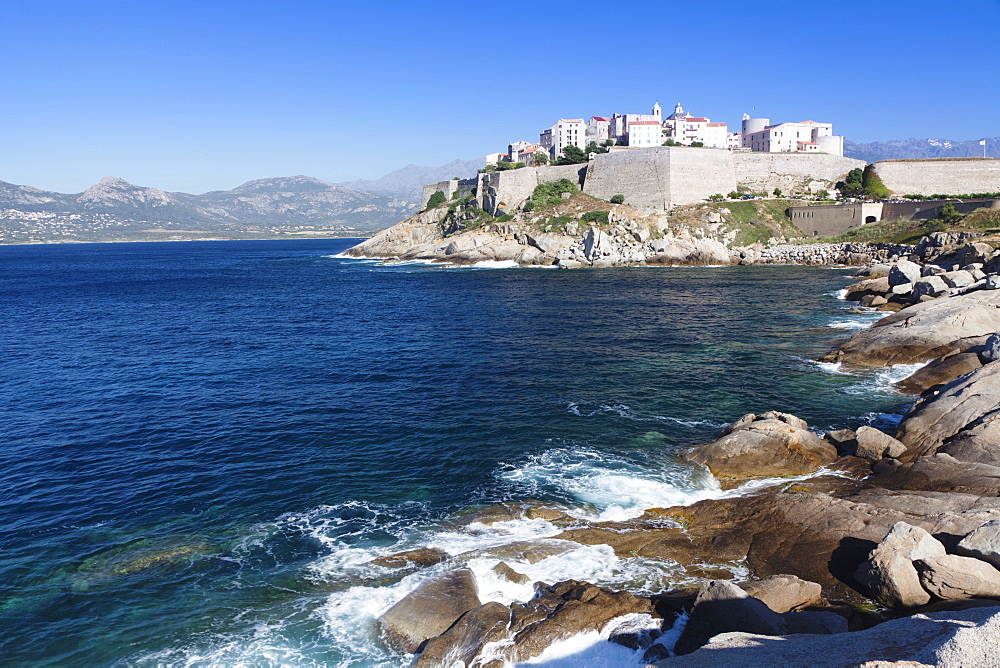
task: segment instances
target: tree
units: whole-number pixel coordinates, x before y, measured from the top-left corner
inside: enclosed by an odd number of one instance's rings
[[[736,191],[732,191],[728,193],[727,197],[730,199],[739,199],[740,197],[740,193]]]
[[[947,225],[953,225],[959,222],[963,218],[963,214],[959,213],[952,202],[946,202],[940,209],[937,215],[937,218]]]
[[[782,191],[778,188],[776,187],[773,191],[773,195],[776,197],[780,198],[784,195],[782,195]]]
[[[608,152],[608,148],[604,146],[600,146],[594,142],[591,142],[586,145],[585,151],[588,155],[591,153],[602,154]]]
[[[428,200],[425,210],[429,210],[434,208],[446,202],[447,199],[443,191],[440,190],[433,193]]]
[[[700,141],[695,141],[690,144],[691,147],[704,147],[704,143]]]
[[[541,149],[537,149],[532,155],[533,164],[537,166],[549,165],[549,155],[547,151]]]
[[[616,194],[610,198],[610,202],[616,204],[620,204],[624,203],[624,195],[620,194]]]
[[[822,189],[816,193],[817,197],[821,199],[827,199],[830,197],[830,193],[826,190]]]
[[[577,164],[588,162],[587,156],[581,148],[571,144],[562,149],[563,157],[559,158],[556,164],[560,165]]]
[[[865,195],[869,198],[875,200],[879,200],[888,198],[891,192],[884,184],[876,172],[873,165],[867,165],[862,174],[862,187]]]

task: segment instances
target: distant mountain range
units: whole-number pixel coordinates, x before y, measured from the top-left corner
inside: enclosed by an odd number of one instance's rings
[[[485,166],[485,158],[474,160],[465,160],[457,159],[439,167],[428,167],[411,164],[387,174],[376,180],[359,180],[344,182],[339,184],[356,190],[384,194],[391,194],[411,198],[419,203],[423,185],[453,178],[453,177],[468,178],[476,174],[477,170]]]
[[[896,140],[884,142],[856,143],[844,140],[844,156],[865,160],[868,164],[879,160],[898,159],[936,158],[957,157],[983,157],[983,147],[978,140],[955,141],[942,139],[912,139]],[[986,157],[1000,158],[1000,137],[986,139]]]
[[[197,195],[135,185],[116,177],[105,177],[82,193],[65,194],[0,181],[0,241],[101,240],[148,238],[193,238],[209,236],[247,236],[325,233],[364,234],[377,231],[396,223],[417,211],[423,183],[459,176],[472,176],[484,162],[456,160],[436,168],[411,165],[372,181],[355,181],[350,185],[329,183],[306,176],[279,177],[249,181],[229,191],[215,191]]]

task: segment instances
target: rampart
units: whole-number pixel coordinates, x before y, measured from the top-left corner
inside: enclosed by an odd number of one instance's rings
[[[585,193],[601,199],[609,199],[615,195],[623,195],[627,204],[637,207],[662,211],[678,205],[699,201],[717,193],[724,194],[735,190],[737,184],[730,151],[681,147],[657,147],[653,148],[613,152],[598,155],[589,163],[584,188]]]
[[[449,201],[458,192],[458,198],[463,198],[469,195],[476,188],[477,182],[476,178],[469,179],[454,179],[442,181],[435,183],[424,185],[420,205],[421,212],[425,209],[430,198],[434,192],[441,191]]]
[[[533,194],[535,187],[542,183],[567,179],[582,188],[587,168],[586,164],[539,167],[535,168],[529,167],[511,170],[483,173],[479,175],[479,183],[477,193],[477,204],[484,210],[497,215],[513,211],[522,205]]]
[[[1000,192],[1000,160],[989,158],[965,158],[959,159],[897,160],[882,161],[874,163],[874,170],[888,189],[897,195],[915,195],[928,196],[937,194],[954,195]]]
[[[865,167],[866,163],[862,160],[820,153],[811,154],[799,153],[768,153],[734,152],[733,159],[737,183],[753,192],[770,194],[776,187],[783,192],[833,190],[837,181],[841,180],[852,169]]]
[[[585,192],[601,199],[607,199],[616,194],[623,194],[627,203],[639,207],[662,210],[681,205],[695,203],[716,194],[724,195],[743,187],[753,192],[771,192],[775,187],[785,191],[833,189],[836,182],[852,169],[865,166],[864,161],[823,154],[742,153],[723,150],[681,147],[657,147],[597,155],[590,163],[584,187]]]

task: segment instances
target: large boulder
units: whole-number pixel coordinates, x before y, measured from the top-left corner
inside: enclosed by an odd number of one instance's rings
[[[663,668],[687,668],[729,666],[960,666],[978,667],[997,666],[996,649],[1000,644],[1000,607],[978,607],[966,610],[916,615],[886,622],[862,631],[833,635],[803,635],[775,638],[760,634],[728,633],[717,636],[695,653],[662,660],[653,665]]]
[[[822,595],[822,588],[820,584],[804,580],[794,575],[783,574],[768,577],[758,581],[752,581],[741,584],[741,588],[749,595],[763,602],[772,610],[779,613],[785,613],[804,606],[818,602]]]
[[[961,555],[977,558],[1000,568],[1000,518],[985,523],[968,534],[957,545],[956,552]]]
[[[914,560],[945,556],[945,547],[926,531],[900,521],[895,525],[871,554],[869,560],[859,566],[854,577],[866,588],[874,599],[890,608],[911,608],[926,604],[931,599],[921,585],[917,570],[913,564]]]
[[[872,295],[884,295],[890,291],[889,279],[884,277],[864,280],[849,286],[845,289],[844,299],[848,301],[859,301],[864,297]]]
[[[481,605],[474,575],[470,569],[458,569],[439,576],[422,584],[399,601],[379,618],[379,626],[388,644],[402,651],[413,653],[419,651],[424,642],[443,633],[468,611]]]
[[[904,259],[902,259],[892,266],[889,272],[888,279],[889,287],[909,283],[914,283],[921,278],[921,265]]]
[[[974,558],[955,555],[944,555],[936,557],[924,558],[915,561],[921,583],[928,592],[941,599],[961,599],[977,597],[993,598],[1000,597],[1000,572],[990,564]]]
[[[869,426],[860,426],[856,432],[856,444],[855,455],[872,461],[876,461],[884,457],[897,458],[906,451],[906,447],[901,442],[879,430]]]
[[[658,617],[649,599],[622,592],[614,592],[586,583],[569,580],[541,590],[535,598],[523,604],[516,603],[511,606],[512,614],[509,631],[513,636],[513,643],[508,649],[507,661],[522,662],[537,656],[553,643],[577,634],[602,630],[612,619],[630,614],[643,614]]]
[[[443,634],[429,640],[413,665],[416,668],[434,668],[440,666],[466,666],[471,665],[486,643],[500,641],[506,638],[512,610],[501,604],[494,601],[470,610]]]
[[[907,452],[899,459],[911,461],[923,455],[934,452],[948,440],[957,436],[963,431],[989,418],[1000,410],[1000,363],[992,362],[944,387],[938,394],[923,398],[914,405],[904,418],[896,432],[896,438],[907,446]]]
[[[966,350],[985,341],[986,337],[1000,330],[1000,291],[977,291],[961,295],[937,299],[913,305],[882,319],[866,330],[857,333],[831,353],[822,357],[822,361],[838,361],[861,366],[883,366],[926,362],[949,353]]]
[[[794,416],[778,417],[783,414],[771,413],[758,417],[751,414],[734,423],[719,440],[693,448],[687,455],[688,459],[708,467],[713,474],[725,483],[757,477],[796,475],[810,473],[837,458],[836,448],[808,430],[804,421]]]
[[[913,283],[913,293],[917,298],[925,296],[935,297],[946,292],[949,286],[940,276],[931,275]]]
[[[675,646],[675,654],[680,655],[689,654],[705,644],[711,638],[721,633],[739,631],[777,637],[787,632],[787,625],[782,616],[732,583],[721,581],[709,581],[702,585],[687,622]]]

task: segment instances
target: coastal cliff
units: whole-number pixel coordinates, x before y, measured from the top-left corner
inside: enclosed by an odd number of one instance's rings
[[[819,244],[787,243],[803,234],[786,220],[784,199],[682,206],[668,213],[657,213],[624,204],[613,204],[577,191],[571,183],[553,195],[533,197],[542,204],[496,218],[483,212],[472,197],[444,203],[413,216],[345,251],[345,256],[400,261],[420,260],[468,266],[480,262],[506,262],[524,266],[554,266],[563,268],[629,266],[703,266],[737,264],[860,264],[897,258],[908,249],[897,245],[855,243]]]

